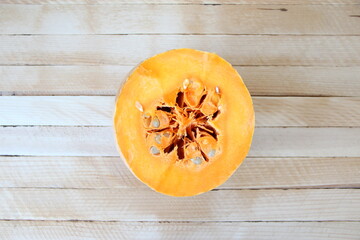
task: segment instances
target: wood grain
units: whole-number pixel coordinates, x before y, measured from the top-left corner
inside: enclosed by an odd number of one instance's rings
[[[0,125],[44,125],[73,126],[112,126],[112,120],[115,104],[115,96],[108,97],[96,96],[97,97],[79,96],[74,97],[68,96],[55,97],[53,96],[38,96],[34,97],[30,96],[13,97],[3,96],[0,99]]]
[[[0,157],[0,187],[23,188],[128,188],[138,189],[147,187],[134,177],[119,157],[57,157],[48,156],[44,157]],[[360,188],[360,158],[247,158],[241,166],[227,182],[216,189],[244,189],[289,188]]]
[[[312,189],[290,190],[221,190],[208,192],[194,197],[176,198],[162,195],[149,189],[98,189],[94,190],[84,189],[4,189],[0,190],[0,219],[55,220],[97,220],[108,221],[112,220],[131,221],[204,221],[210,219],[214,221],[313,221],[360,220],[360,189]]]
[[[111,127],[4,127],[0,129],[0,142],[3,142],[0,146],[0,155],[31,155],[54,156],[118,156],[115,146],[114,134]]]
[[[249,156],[272,156],[297,157],[297,156],[338,157],[342,156],[351,157],[360,156],[360,128],[258,128],[256,129]]]
[[[0,73],[3,81],[0,81],[0,94],[5,95],[115,95],[119,87],[133,66],[118,66],[112,65],[110,66],[0,66]],[[256,66],[244,67],[234,66],[243,78],[249,90],[253,96],[290,96],[360,96],[360,67],[305,67],[283,66]]]
[[[304,4],[312,5],[319,4],[358,4],[358,0],[297,0],[296,2],[292,0],[229,0],[133,0],[135,1],[127,0],[0,0],[0,3],[11,4],[98,4],[96,5],[103,4],[222,4],[220,5],[229,4],[233,5],[238,4],[293,4],[291,5]]]
[[[68,239],[76,240],[89,239],[106,239],[110,240],[129,239],[166,239],[170,240],[183,239],[209,240],[214,239],[240,239],[257,240],[280,239],[305,240],[315,239],[320,240],[336,239],[353,240],[359,240],[360,234],[358,230],[360,227],[360,222],[78,222],[56,221],[0,221],[0,230],[4,238],[8,240],[15,240],[51,239],[55,240]]]
[[[12,5],[6,4],[0,6],[0,34],[215,34],[328,34],[360,34],[359,20],[352,16],[358,14],[360,10],[360,5],[253,5],[133,5]]]
[[[252,35],[145,35],[56,35],[18,36],[0,35],[0,65],[7,65],[109,65],[134,65],[157,53],[176,48],[192,48],[214,52],[220,55],[234,65],[285,65],[289,66],[300,65],[339,66],[360,66],[360,36],[316,36]]]
[[[252,95],[277,96],[360,96],[360,67],[290,67],[278,66],[274,67],[270,66],[266,67],[256,66],[250,67],[235,67],[242,77],[249,90]]]
[[[200,0],[69,0],[0,0],[0,105],[0,222],[0,239],[244,239],[360,239],[360,230],[360,67],[360,2],[356,0]],[[215,52],[233,64],[243,77],[254,98],[257,127],[249,156],[227,183],[214,190],[198,196],[186,198],[173,198],[156,193],[137,180],[125,166],[116,150],[111,124],[113,97],[124,78],[131,68],[148,57],[167,50],[186,47]],[[18,97],[5,95],[45,95]]]
[[[4,96],[0,98],[0,125],[6,126],[23,125],[46,126],[52,125],[59,126],[112,126],[112,121],[115,96],[63,96],[59,97],[49,96]],[[253,99],[256,116],[256,126],[261,127],[280,127],[285,126],[300,127],[298,126],[312,127],[347,126],[360,127],[360,98],[356,97],[347,98],[325,97],[308,98],[296,97],[254,97]]]
[[[113,131],[111,127],[2,127],[0,130],[0,155],[24,155],[47,156],[118,156],[113,135]],[[360,128],[256,128],[254,137],[249,156],[254,157],[360,157]]]
[[[295,127],[300,126],[320,127],[331,126],[360,126],[360,98],[338,98],[318,97],[314,98],[292,97],[257,97],[253,99],[256,117],[256,126],[261,127],[274,126],[272,127],[291,126]]]

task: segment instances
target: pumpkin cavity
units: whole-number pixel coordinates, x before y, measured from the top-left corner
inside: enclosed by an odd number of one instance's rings
[[[143,120],[146,131],[146,140],[150,145],[150,153],[155,156],[159,156],[163,154],[169,154],[176,151],[178,161],[191,162],[196,165],[200,165],[216,156],[217,150],[218,133],[210,122],[219,116],[220,91],[218,87],[214,89],[208,89],[199,81],[185,79],[178,90],[174,104],[167,103],[159,101],[159,104],[153,109],[147,109],[146,113],[142,115]],[[140,103],[136,101],[136,107],[143,113],[143,109]]]

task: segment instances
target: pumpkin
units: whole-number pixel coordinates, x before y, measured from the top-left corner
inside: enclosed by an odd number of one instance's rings
[[[117,97],[114,116],[114,125],[117,143],[121,155],[128,167],[137,178],[155,191],[172,196],[192,196],[208,191],[224,183],[241,164],[249,151],[254,130],[254,111],[251,97],[245,85],[236,70],[226,61],[214,53],[205,52],[192,49],[175,49],[154,56],[139,64],[129,75],[119,92]]]

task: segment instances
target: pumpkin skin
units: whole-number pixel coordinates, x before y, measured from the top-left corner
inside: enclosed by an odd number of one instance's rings
[[[114,125],[117,143],[120,154],[128,167],[137,178],[155,191],[172,196],[191,196],[206,192],[224,183],[242,163],[249,150],[254,132],[255,120],[252,99],[245,85],[236,70],[226,61],[214,53],[205,52],[191,49],[175,49],[154,56],[144,61],[131,72],[118,94],[116,102],[114,117]]]

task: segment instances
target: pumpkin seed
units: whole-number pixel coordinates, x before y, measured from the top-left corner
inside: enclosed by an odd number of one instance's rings
[[[157,144],[161,144],[161,137],[163,137],[159,134],[158,133],[155,137],[155,141]]]
[[[152,122],[152,126],[156,128],[158,128],[160,126],[160,122],[158,118],[156,117],[155,117]]]
[[[135,105],[137,109],[141,112],[143,112],[143,108],[140,102],[136,101]]]
[[[192,158],[191,160],[194,164],[198,165],[202,163],[203,161],[204,160],[200,157],[194,157],[196,158]]]
[[[218,86],[216,86],[215,89],[216,93],[219,94],[220,94],[220,90]]]
[[[159,149],[154,146],[153,145],[150,149],[151,154],[155,155],[159,155],[160,153]]]
[[[216,150],[215,149],[211,149],[208,154],[209,157],[214,157],[216,153]]]
[[[189,85],[189,83],[190,83],[188,79],[185,79],[183,83],[183,89],[186,90]]]

